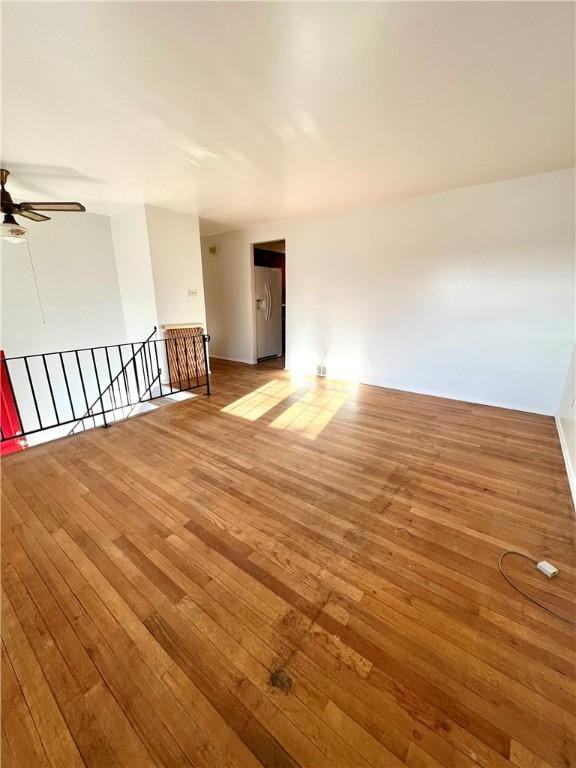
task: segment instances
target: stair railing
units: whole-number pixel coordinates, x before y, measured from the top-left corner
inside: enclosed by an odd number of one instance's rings
[[[159,366],[152,382],[148,381],[148,385],[143,393],[139,394],[139,381],[136,360],[156,333],[158,328],[155,326],[151,334],[134,350],[134,344],[131,344],[132,354],[105,388],[101,392],[98,380],[99,395],[73,426],[68,434],[73,434],[80,425],[85,429],[85,420],[90,419],[94,420],[94,410],[99,402],[101,406],[101,414],[103,422],[102,426],[106,427],[110,425],[107,416],[107,411],[104,405],[104,396],[108,394],[113,407],[111,412],[115,417],[118,410],[122,411],[126,408],[132,408],[136,407],[131,401],[129,386],[130,382],[129,371],[132,365],[136,384],[136,389],[138,393],[136,405],[143,401],[161,376],[161,370]],[[119,345],[120,360],[122,360],[122,345]],[[96,364],[94,368],[97,377],[98,377]],[[141,371],[144,372],[144,366],[141,366]],[[117,392],[113,391],[116,384]],[[124,390],[119,384],[124,384]]]
[[[0,419],[0,441],[4,442],[50,430],[45,439],[60,437],[97,426],[108,426],[131,415],[140,404],[177,393],[205,387],[206,395],[211,393],[208,354],[209,336],[200,329],[191,329],[190,334],[174,338],[154,339],[156,328],[144,341],[4,358],[0,357],[0,386],[13,403],[17,419]]]

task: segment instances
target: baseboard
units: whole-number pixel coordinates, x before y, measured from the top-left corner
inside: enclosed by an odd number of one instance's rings
[[[398,392],[402,392],[446,399],[464,404],[468,404],[499,408],[521,412],[551,417],[554,416],[553,412],[496,401],[465,398],[460,396],[427,389],[417,388],[399,387],[381,380],[368,378],[361,378],[357,383],[364,385],[393,390]],[[253,366],[258,364],[252,360],[247,360],[242,358],[211,354],[211,358],[237,362]],[[290,372],[290,368],[287,364],[284,369],[285,372]],[[312,376],[316,375],[312,370],[307,373]]]
[[[363,379],[359,383],[387,389],[391,389],[395,391],[428,396],[451,400],[457,402],[476,405],[499,408],[550,417],[554,415],[552,412],[495,401],[466,398],[452,394],[443,393],[438,391],[394,386],[381,381],[371,379]]]
[[[241,363],[249,365],[256,365],[253,361],[237,357],[227,356],[222,355],[218,354],[210,354],[210,359],[220,360],[224,360],[228,361]]]
[[[401,387],[395,384],[376,378],[364,378],[362,377],[355,382],[362,385],[372,386],[389,390],[445,399],[464,404],[470,404],[504,409],[550,417],[554,417],[554,412],[549,410],[544,410],[526,406],[525,407],[513,404],[496,401],[467,398],[453,394],[422,388]],[[290,372],[290,367],[287,362],[284,369],[286,372]],[[311,370],[306,374],[313,376],[318,375]],[[326,378],[330,379],[332,377],[328,374]]]
[[[568,480],[573,502],[574,509],[576,512],[576,475],[570,459],[570,456],[566,439],[562,425],[561,419],[556,414],[555,421],[560,443],[566,469]]]

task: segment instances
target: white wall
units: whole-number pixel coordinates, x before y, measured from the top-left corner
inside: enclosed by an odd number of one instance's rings
[[[198,217],[166,210],[146,205],[146,219],[159,324],[200,323],[204,326],[206,321]],[[195,296],[188,296],[189,289],[197,291]]]
[[[209,332],[212,336],[211,354],[255,361],[251,266],[251,243],[285,237],[287,253],[287,367],[313,370],[320,361],[327,365],[328,375],[351,376],[367,383],[550,414],[557,411],[573,340],[574,294],[574,172],[562,171],[416,198],[391,201],[337,215],[282,222],[202,239]],[[210,244],[220,249],[216,255],[208,254]]]
[[[111,217],[111,228],[127,339],[131,341],[144,340],[158,324],[158,317],[146,220],[146,212],[143,205],[115,215]]]
[[[43,323],[26,245],[1,242],[2,280],[2,345],[7,357],[60,351],[125,342],[126,335],[109,219],[103,215],[83,214],[57,214],[48,222],[28,224],[29,243],[38,280],[46,322]],[[86,402],[92,404],[99,393],[90,352],[80,352],[79,357],[83,370],[84,388],[79,376],[75,356],[67,353],[61,357],[69,378],[67,390],[59,357],[52,355],[46,358],[59,416],[64,421],[86,412]],[[39,425],[24,363],[17,360],[10,364],[10,372],[25,430],[36,429]],[[38,407],[45,426],[55,423],[56,418],[41,357],[29,360],[29,370],[34,384]],[[96,353],[96,364],[102,381],[107,374],[107,366],[102,356]],[[67,433],[69,426],[48,433],[52,438]],[[118,365],[112,356],[111,367]]]
[[[193,216],[170,211],[151,206],[140,206],[112,216],[111,223],[125,321],[128,336],[132,340],[144,339],[155,325],[160,328],[162,324],[196,323],[206,324],[198,218]],[[189,295],[189,290],[195,291],[196,295]]]
[[[255,362],[252,292],[251,247],[251,232],[234,232],[221,236],[202,238],[202,261],[203,265],[207,323],[207,329],[211,336],[210,355],[249,363]],[[208,252],[209,245],[217,245],[218,253],[214,255]]]
[[[574,503],[576,508],[576,404],[576,346],[572,355],[558,412],[556,416],[556,420]]]
[[[7,356],[117,343],[125,340],[125,327],[110,227],[109,217],[87,214],[55,214],[49,222],[26,224],[29,232],[29,242],[37,275],[46,321],[43,325],[26,245],[1,242],[2,280],[2,346]]]

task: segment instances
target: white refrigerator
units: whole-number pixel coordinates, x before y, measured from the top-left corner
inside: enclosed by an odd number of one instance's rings
[[[282,274],[280,268],[274,268],[255,266],[256,325],[257,331],[257,355],[258,359],[282,355]]]

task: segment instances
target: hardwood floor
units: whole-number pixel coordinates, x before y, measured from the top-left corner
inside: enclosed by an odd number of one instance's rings
[[[258,363],[258,367],[271,368],[280,369],[284,369],[285,363],[285,358],[283,354],[282,356],[268,359],[269,360],[264,360]]]
[[[34,448],[4,460],[2,489],[3,601],[3,768],[94,766],[258,766],[324,768],[439,768],[573,766],[575,760],[575,664],[573,628],[520,597],[499,574],[496,561],[502,549],[516,548],[553,561],[562,571],[551,583],[514,557],[507,566],[525,588],[566,612],[571,609],[575,581],[574,520],[555,425],[550,418],[398,392],[320,380],[293,383],[285,372],[218,362],[212,398],[199,397],[114,426]]]

